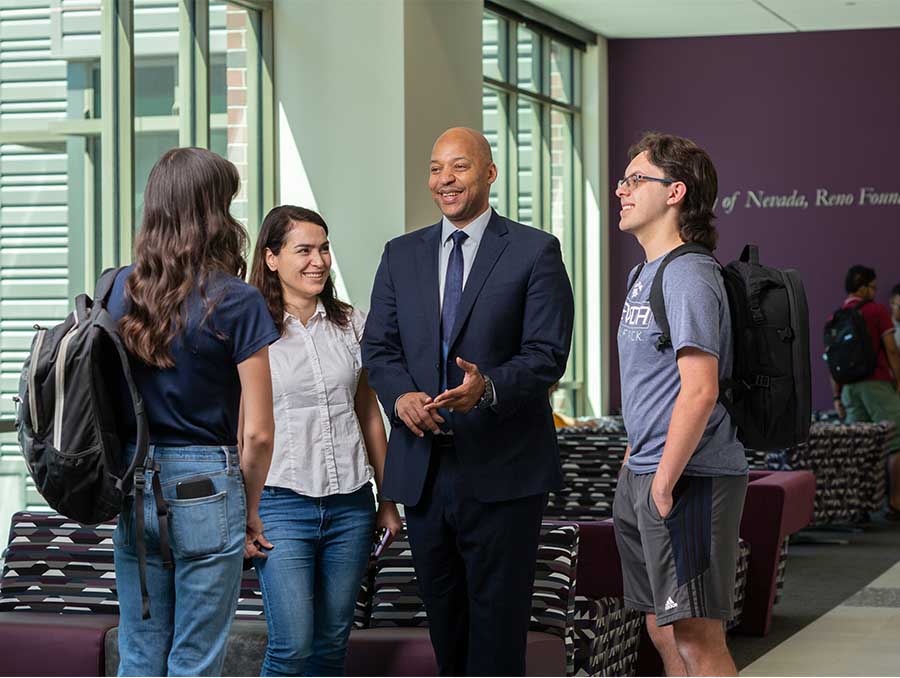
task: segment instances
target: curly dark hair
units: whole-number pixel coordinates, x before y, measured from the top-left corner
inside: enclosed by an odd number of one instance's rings
[[[284,300],[282,287],[277,272],[271,270],[266,264],[266,250],[270,250],[275,256],[279,255],[294,222],[308,222],[322,227],[327,235],[328,228],[323,218],[313,210],[291,205],[283,205],[273,208],[265,217],[259,233],[252,261],[252,267],[249,282],[260,290],[279,333],[284,334]],[[337,299],[333,280],[330,274],[319,297],[324,305],[327,320],[345,328],[350,321],[352,306]]]
[[[211,275],[218,272],[243,277],[246,271],[245,251],[249,240],[244,227],[230,215],[230,205],[239,188],[239,175],[235,165],[220,156],[203,148],[177,148],[164,153],[151,170],[144,194],[143,221],[135,246],[134,267],[126,282],[126,292],[131,307],[119,324],[124,344],[130,352],[147,364],[161,369],[174,367],[170,344],[183,330],[187,322],[187,300],[196,288],[206,308],[207,319],[217,302],[208,298],[206,292]]]
[[[683,241],[701,244],[713,251],[716,247],[719,235],[712,222],[716,218],[713,211],[718,189],[717,174],[713,163],[707,152],[688,139],[674,135],[648,131],[628,152],[630,160],[646,150],[650,162],[662,170],[667,178],[684,183],[687,189],[679,214],[680,226],[680,236]]]

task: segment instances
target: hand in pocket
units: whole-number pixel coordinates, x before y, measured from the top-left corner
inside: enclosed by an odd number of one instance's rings
[[[670,513],[673,507],[674,502],[672,492],[664,489],[657,482],[657,478],[654,478],[651,488],[651,499],[654,503],[658,513],[661,519],[665,519]]]

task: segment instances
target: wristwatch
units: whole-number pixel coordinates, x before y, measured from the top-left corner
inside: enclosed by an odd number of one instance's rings
[[[489,376],[482,375],[485,383],[484,391],[480,398],[476,404],[476,408],[480,410],[484,410],[489,408],[493,405],[495,396],[493,383]]]

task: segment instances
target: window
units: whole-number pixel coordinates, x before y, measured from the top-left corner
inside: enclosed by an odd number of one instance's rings
[[[53,325],[65,318],[75,294],[91,290],[101,269],[130,262],[134,233],[140,226],[145,182],[154,163],[166,150],[179,146],[205,146],[232,160],[238,166],[243,184],[233,212],[255,234],[266,204],[274,203],[274,124],[271,81],[271,0],[77,0],[6,1],[0,9],[0,524],[8,524],[9,513],[42,502],[28,480],[11,426],[21,364],[30,349],[34,324]]]
[[[522,223],[553,233],[560,241],[565,263],[574,289],[578,289],[583,275],[583,194],[581,172],[581,128],[580,87],[582,50],[566,41],[556,32],[525,24],[513,16],[495,11],[484,11],[483,20],[483,129],[492,149],[499,176],[491,191],[491,203],[500,212]],[[576,329],[567,371],[554,397],[554,407],[572,414],[583,414],[584,348],[583,314],[576,312]]]

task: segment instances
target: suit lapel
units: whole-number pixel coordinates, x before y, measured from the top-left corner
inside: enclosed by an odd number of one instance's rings
[[[429,337],[433,338],[435,350],[439,350],[440,336],[439,265],[441,222],[423,230],[416,258],[419,287],[422,298],[422,306],[427,323],[426,327]]]
[[[457,339],[463,325],[471,311],[475,301],[488,276],[508,243],[505,237],[508,230],[502,217],[492,210],[492,215],[479,246],[475,260],[464,287],[450,339],[451,350]]]

